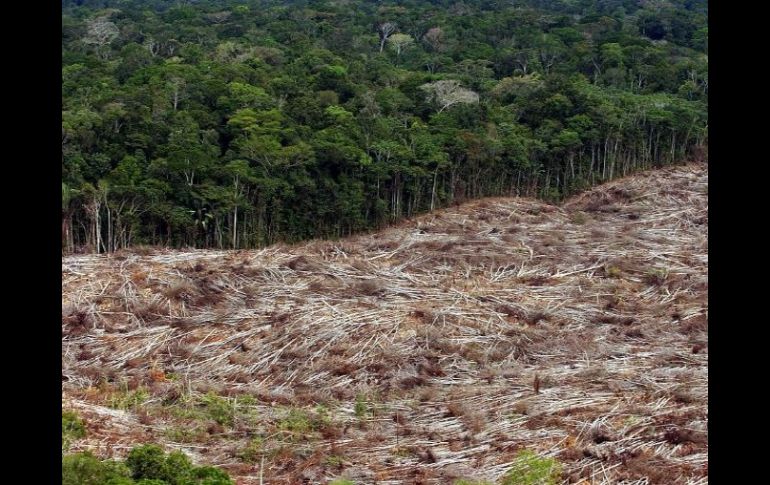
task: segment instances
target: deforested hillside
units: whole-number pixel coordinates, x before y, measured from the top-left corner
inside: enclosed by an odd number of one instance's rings
[[[100,456],[123,456],[132,445],[153,441],[186,452],[195,462],[220,466],[244,484],[327,483],[340,477],[357,484],[415,483],[448,484],[460,479],[519,484],[525,473],[558,483],[707,483],[708,233],[708,169],[703,163],[646,172],[603,185],[556,206],[528,198],[488,198],[426,214],[380,232],[334,241],[317,241],[245,251],[132,251],[109,255],[70,256],[62,258],[62,405],[84,419],[86,436],[73,441],[72,450],[90,449]]]

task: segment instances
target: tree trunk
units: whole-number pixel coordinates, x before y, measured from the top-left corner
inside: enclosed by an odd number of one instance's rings
[[[233,249],[237,249],[237,220],[238,222],[237,204],[234,208],[233,217],[233,230],[232,243]]]
[[[670,163],[674,164],[675,160],[675,150],[676,132],[672,130],[671,154],[671,159]]]
[[[62,231],[63,249],[66,255],[69,253],[69,230],[67,217],[65,214],[62,218]]]
[[[107,226],[108,224],[107,231],[107,246],[106,251],[109,253],[114,251],[114,246],[112,240],[113,234],[111,218],[111,211],[108,205],[105,200],[105,205],[107,213]]]
[[[435,206],[436,191],[437,177],[438,167],[434,170],[433,185],[432,183],[431,200],[430,209],[431,213],[434,210]]]

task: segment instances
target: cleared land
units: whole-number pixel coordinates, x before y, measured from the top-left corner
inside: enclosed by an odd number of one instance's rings
[[[65,257],[62,261],[62,405],[86,418],[89,434],[71,449],[90,449],[103,456],[121,455],[133,444],[153,441],[188,452],[195,460],[225,467],[244,484],[269,483],[323,483],[343,475],[359,483],[450,483],[456,478],[499,480],[524,448],[558,460],[569,483],[708,483],[707,433],[708,281],[707,165],[690,165],[640,174],[599,187],[556,207],[531,199],[491,198],[426,215],[380,232],[347,239],[238,252],[200,251]]]

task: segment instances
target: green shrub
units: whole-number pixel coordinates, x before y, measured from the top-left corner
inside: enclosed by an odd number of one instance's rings
[[[338,478],[328,483],[330,484],[327,485],[356,485],[353,481],[345,479]]]
[[[156,445],[144,445],[131,450],[126,460],[126,464],[131,470],[133,479],[158,479],[171,482],[170,478],[174,475],[174,471],[168,465],[165,453],[161,447]],[[181,460],[177,459],[174,461],[178,462]]]
[[[80,453],[64,456],[62,460],[62,485],[234,485],[234,483],[224,471],[210,466],[195,467],[187,456],[177,451],[166,455],[158,445],[144,445],[131,450],[125,462],[101,461],[88,452]]]
[[[73,411],[64,411],[62,414],[62,449],[65,451],[69,449],[73,441],[86,437],[86,430],[84,421]]]
[[[84,452],[65,456],[62,459],[62,485],[123,485],[134,484],[131,479],[129,470],[124,464],[110,461],[101,461],[88,451]]]
[[[542,457],[529,450],[524,450],[519,453],[514,461],[513,467],[503,478],[502,485],[556,485],[559,481],[561,473],[561,465],[553,458]]]
[[[286,417],[280,420],[278,424],[279,429],[288,431],[299,434],[305,434],[309,432],[313,429],[313,424],[309,416],[305,411],[298,409],[291,409]]]
[[[149,390],[141,387],[135,390],[129,390],[125,389],[114,392],[107,400],[107,406],[115,409],[126,410],[131,410],[137,408],[150,398]]]
[[[312,418],[311,423],[312,429],[320,429],[324,427],[332,424],[332,418],[330,410],[326,407],[322,405],[318,405],[315,409]]]
[[[210,393],[200,399],[209,417],[221,425],[226,426],[232,426],[235,419],[236,412],[234,403],[213,393]]]
[[[342,456],[336,455],[331,455],[324,458],[323,463],[328,466],[333,467],[340,467],[343,465],[344,459]]]
[[[363,395],[359,394],[356,398],[354,410],[355,414],[357,418],[362,419],[367,415],[368,411],[368,407],[366,403],[365,399]]]
[[[615,266],[607,266],[604,268],[606,276],[612,278],[618,278],[622,276],[622,271],[619,267]]]
[[[199,426],[175,426],[167,429],[164,434],[169,439],[178,443],[198,443],[205,442],[209,437],[207,430]]]
[[[260,437],[254,437],[249,443],[241,452],[238,457],[244,462],[247,463],[257,463],[264,452],[264,440]]]
[[[233,399],[220,396],[213,392],[200,396],[186,395],[179,399],[176,404],[166,408],[177,417],[189,420],[204,422],[214,421],[220,425],[232,428],[237,422],[247,424],[255,424],[259,418],[255,405],[257,401],[251,396],[243,396]]]
[[[210,466],[201,466],[193,469],[192,474],[194,480],[192,483],[199,485],[233,485],[234,482],[230,479],[227,473],[220,469]]]

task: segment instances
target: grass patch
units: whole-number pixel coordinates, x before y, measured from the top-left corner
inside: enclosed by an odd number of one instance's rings
[[[164,435],[171,441],[179,443],[201,443],[207,441],[209,435],[207,431],[201,427],[197,426],[190,427],[186,426],[179,426],[168,429]]]
[[[254,437],[249,443],[239,454],[238,456],[244,463],[254,464],[258,462],[265,452],[263,437]]]
[[[555,485],[559,483],[561,472],[561,466],[559,462],[552,458],[542,457],[530,450],[523,450],[517,455],[512,468],[503,478],[502,485]]]
[[[310,416],[306,411],[299,409],[291,409],[287,415],[279,421],[277,427],[281,430],[287,431],[293,434],[306,434],[314,430],[313,421]]]
[[[211,419],[221,425],[230,427],[234,424],[236,413],[236,407],[234,402],[219,396],[213,393],[209,393],[201,398],[200,402],[204,409],[205,414]]]
[[[326,457],[325,457],[323,461],[324,465],[337,468],[342,466],[344,461],[344,457],[337,455],[331,455]]]
[[[302,437],[328,428],[333,425],[333,421],[329,409],[322,405],[318,405],[312,412],[297,408],[291,408],[286,415],[277,421],[276,426],[278,429],[294,437]]]
[[[226,398],[210,392],[204,395],[195,397],[188,396],[179,400],[179,406],[170,407],[172,414],[180,418],[203,422],[213,421],[222,426],[231,428],[238,422],[254,423],[257,417],[256,410],[252,408],[256,401],[252,396],[244,396],[237,398]]]
[[[106,404],[109,407],[126,411],[129,410],[133,410],[145,403],[150,397],[149,391],[145,387],[140,387],[134,390],[122,389],[111,393],[107,399]]]

